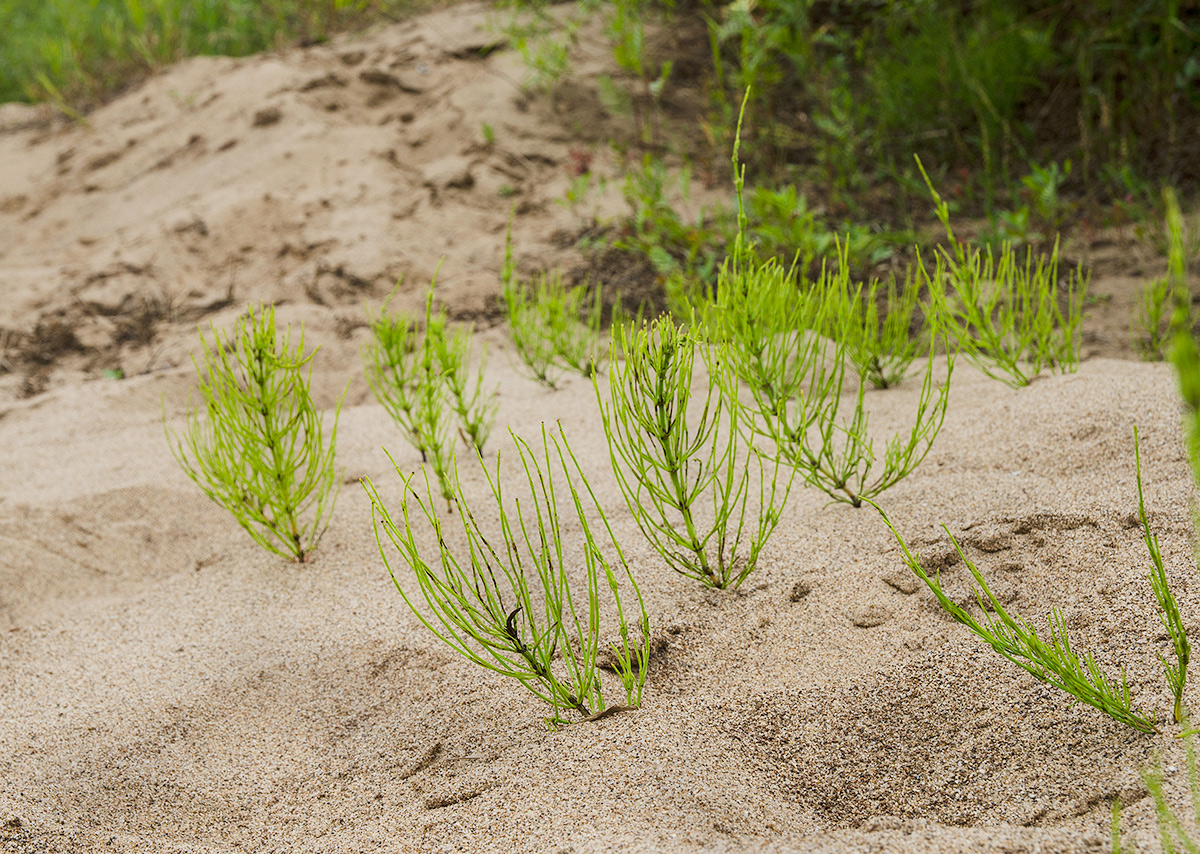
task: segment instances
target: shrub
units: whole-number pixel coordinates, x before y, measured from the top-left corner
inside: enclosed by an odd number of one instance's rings
[[[292,347],[290,327],[277,341],[274,307],[261,306],[240,317],[231,337],[211,327],[212,343],[202,336],[203,366],[196,364],[202,405],[188,412],[186,433],[179,436],[164,426],[172,452],[184,471],[210,499],[227,508],[255,542],[274,553],[303,562],[317,546],[327,526],[340,485],[335,478],[334,457],[340,400],[326,444],[321,416],[310,396],[312,353],[304,355],[304,334]]]
[[[508,503],[502,484],[500,456],[492,473],[482,466],[490,493],[489,508],[497,523],[487,528],[465,497],[455,469],[454,492],[465,546],[456,546],[435,508],[427,475],[423,491],[397,469],[404,485],[400,516],[395,520],[368,478],[362,482],[372,503],[375,534],[387,570],[399,592],[418,619],[443,642],[474,663],[518,681],[553,709],[546,723],[553,728],[571,723],[568,712],[588,718],[609,711],[602,689],[600,669],[607,666],[621,680],[626,707],[639,706],[648,666],[649,626],[641,593],[603,512],[564,436],[548,436],[543,424],[541,454],[513,434],[529,495]],[[413,573],[426,610],[419,609],[416,596],[398,574],[384,544],[385,537]],[[620,641],[602,645],[603,619],[615,616]],[[421,544],[420,527],[432,532],[436,543],[431,558]],[[573,593],[571,579],[582,565],[586,593]],[[622,602],[622,587],[637,600],[637,614],[628,614]],[[608,543],[602,552],[592,514],[599,519]],[[569,545],[563,533],[577,527],[581,541]],[[567,497],[570,508],[563,517],[559,496]]]

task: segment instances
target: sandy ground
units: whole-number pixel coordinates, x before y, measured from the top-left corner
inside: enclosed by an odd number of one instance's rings
[[[568,244],[580,221],[560,204],[580,151],[593,150],[598,172],[614,165],[592,142],[608,131],[582,84],[545,100],[521,95],[519,58],[494,47],[483,10],[469,5],[322,47],[251,59],[191,59],[91,115],[88,126],[59,125],[42,111],[0,106],[0,708],[0,850],[13,852],[146,851],[1105,851],[1111,801],[1125,801],[1128,836],[1154,851],[1153,811],[1137,771],[1161,754],[1175,804],[1186,803],[1181,746],[1169,725],[1154,737],[1128,730],[1010,666],[942,614],[901,563],[895,543],[874,512],[827,505],[822,493],[797,487],[759,567],[739,592],[710,592],[669,572],[642,540],[611,475],[591,384],[575,378],[553,393],[521,377],[494,311],[506,223],[515,204],[514,240],[527,265],[579,264]],[[398,305],[413,309],[443,254],[438,295],[457,317],[478,321],[500,397],[499,422],[532,439],[542,420],[558,419],[588,472],[643,589],[656,646],[643,708],[549,733],[535,697],[445,649],[410,615],[383,568],[358,478],[366,474],[396,503],[400,484],[380,448],[385,445],[407,471],[419,463],[362,381],[363,303],[378,305],[402,276]],[[882,497],[891,518],[965,604],[969,577],[940,534],[944,521],[1013,609],[1033,620],[1062,607],[1079,645],[1109,669],[1124,663],[1135,699],[1163,717],[1170,707],[1155,654],[1169,649],[1155,614],[1136,512],[1132,429],[1140,427],[1148,506],[1186,622],[1195,630],[1200,591],[1190,551],[1189,487],[1170,368],[1120,359],[1133,289],[1157,262],[1142,251],[1111,240],[1084,249],[1109,260],[1088,325],[1088,358],[1076,375],[1047,377],[1014,392],[960,365],[944,430],[922,468]],[[337,458],[346,485],[315,560],[294,566],[263,552],[177,469],[163,436],[162,417],[179,426],[193,385],[198,322],[229,327],[246,301],[276,301],[281,321],[306,324],[319,403],[331,408],[348,381]],[[880,437],[910,418],[915,387],[867,395]],[[604,50],[585,41],[581,76],[603,70]],[[467,471],[468,494],[482,498],[482,477]],[[487,458],[510,444],[498,429]],[[600,211],[621,209],[611,193]]]

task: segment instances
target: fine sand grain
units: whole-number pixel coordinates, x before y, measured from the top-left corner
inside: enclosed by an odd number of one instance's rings
[[[560,205],[576,150],[611,131],[580,83],[542,100],[520,94],[520,59],[493,46],[483,9],[467,5],[322,47],[251,59],[190,59],[70,127],[39,112],[0,108],[0,674],[0,850],[7,852],[730,851],[1065,852],[1106,850],[1111,802],[1124,801],[1128,836],[1148,851],[1157,847],[1152,806],[1137,771],[1161,755],[1173,804],[1187,803],[1181,745],[1170,726],[1154,737],[1134,733],[1014,668],[944,615],[903,565],[896,544],[873,510],[834,505],[799,484],[758,569],[738,592],[710,592],[669,572],[641,538],[612,477],[591,384],[576,377],[552,393],[519,376],[502,328],[492,326],[506,223],[515,201],[514,242],[529,266],[578,265],[570,240],[580,222]],[[610,517],[646,596],[655,650],[643,708],[549,733],[541,704],[515,683],[474,667],[437,642],[408,611],[382,566],[359,477],[370,476],[387,502],[399,502],[399,480],[380,448],[388,447],[406,472],[419,463],[361,379],[364,302],[377,307],[403,276],[397,306],[413,310],[443,254],[437,295],[456,318],[474,319],[492,350],[487,376],[500,390],[499,424],[533,440],[543,421],[561,423]],[[1040,625],[1050,608],[1061,608],[1079,645],[1111,671],[1123,663],[1137,703],[1164,716],[1171,708],[1156,655],[1170,648],[1156,616],[1136,514],[1132,427],[1140,428],[1147,504],[1186,623],[1195,631],[1200,592],[1190,545],[1190,489],[1170,368],[1112,358],[1128,348],[1110,313],[1130,300],[1137,279],[1097,277],[1093,290],[1115,295],[1088,323],[1088,359],[1078,371],[1013,391],[959,364],[945,427],[921,468],[881,498],[891,518],[956,600],[973,608],[968,573],[940,530],[945,522],[1009,608]],[[349,381],[337,452],[345,484],[328,532],[311,564],[291,565],[261,550],[174,465],[161,420],[178,429],[193,385],[198,323],[229,327],[247,300],[277,302],[280,322],[305,323],[319,404],[331,408]],[[918,389],[910,385],[866,395],[880,440],[911,417]],[[603,47],[585,38],[580,80],[603,69]],[[486,483],[462,455],[469,498],[481,503]],[[517,488],[511,442],[498,428],[486,454],[501,450]],[[636,295],[641,286],[612,261],[619,286]],[[621,210],[612,192],[599,198],[601,216]],[[599,151],[593,168],[616,169]]]

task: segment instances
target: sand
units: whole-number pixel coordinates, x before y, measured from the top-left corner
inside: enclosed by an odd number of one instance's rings
[[[1014,668],[951,621],[905,569],[894,541],[873,510],[829,505],[821,492],[797,486],[759,568],[737,592],[709,591],[670,572],[642,539],[612,477],[591,383],[574,377],[552,392],[524,378],[495,315],[505,229],[515,204],[514,242],[526,268],[578,265],[579,216],[560,204],[580,151],[592,151],[597,174],[615,174],[613,155],[594,143],[612,130],[584,84],[606,61],[594,32],[584,39],[578,82],[551,98],[522,95],[520,58],[495,47],[483,7],[463,6],[315,48],[247,59],[192,59],[162,73],[72,126],[39,109],[0,106],[0,594],[0,850],[16,852],[719,851],[1105,851],[1112,800],[1124,801],[1126,834],[1149,851],[1157,846],[1152,806],[1137,771],[1162,755],[1173,804],[1187,803],[1181,745],[1168,724],[1152,737],[1127,729]],[[361,377],[365,303],[378,307],[402,276],[395,306],[415,310],[442,255],[438,299],[491,345],[488,379],[500,389],[498,424],[534,439],[543,420],[558,420],[582,461],[644,591],[656,648],[642,708],[551,733],[541,704],[518,684],[473,666],[439,643],[409,612],[385,572],[358,477],[369,476],[397,507],[400,480],[380,448],[387,447],[406,472],[419,463]],[[1107,264],[1097,276],[1081,369],[1012,391],[960,363],[944,428],[925,464],[881,499],[893,521],[964,604],[970,579],[940,531],[944,522],[1013,610],[1035,621],[1061,607],[1079,645],[1109,669],[1124,664],[1136,701],[1165,717],[1170,703],[1155,654],[1169,650],[1145,576],[1149,563],[1136,520],[1132,427],[1140,427],[1147,504],[1186,623],[1195,630],[1200,596],[1190,544],[1189,483],[1170,368],[1129,360],[1124,324],[1149,255],[1111,235],[1078,251]],[[169,453],[161,419],[177,429],[188,404],[200,323],[229,328],[247,301],[276,302],[280,321],[306,325],[318,404],[330,409],[349,382],[337,453],[344,486],[325,539],[312,562],[295,566],[261,550],[183,475]],[[880,441],[910,418],[917,391],[914,383],[866,396]],[[486,450],[514,474],[511,444],[500,428]],[[601,219],[622,210],[616,185],[594,203]],[[669,106],[681,117],[700,95],[683,87]],[[618,265],[608,272],[634,294],[643,285]],[[483,502],[483,478],[466,471],[468,497]]]

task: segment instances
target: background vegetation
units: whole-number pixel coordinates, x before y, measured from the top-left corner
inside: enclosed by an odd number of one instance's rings
[[[757,244],[764,254],[800,255],[804,268],[838,256],[832,234],[846,235],[848,262],[863,271],[910,243],[915,214],[928,212],[927,196],[912,155],[919,154],[953,210],[989,218],[984,240],[1048,246],[1082,204],[1088,224],[1160,219],[1160,188],[1169,184],[1189,195],[1200,183],[1200,5],[1182,0],[609,0],[585,0],[569,8],[542,0],[497,2],[502,30],[528,63],[530,88],[552,88],[570,69],[571,49],[583,20],[600,14],[619,72],[597,82],[597,96],[610,112],[631,116],[634,138],[616,142],[648,153],[632,159],[625,191],[632,213],[607,242],[646,256],[663,277],[681,273],[712,282],[737,225],[724,213],[687,223],[665,200],[670,180],[660,164],[666,151],[688,152],[708,174],[717,174],[732,145],[738,104],[747,88],[751,93],[745,134]],[[442,0],[11,0],[0,7],[0,100],[51,100],[67,111],[86,111],[155,68],[193,54],[243,54],[295,43],[318,43],[337,30],[361,27],[437,4]],[[704,94],[703,115],[678,115],[684,100],[673,100],[674,86],[698,87]],[[672,139],[670,118],[679,118],[691,139]]]
[[[153,69],[192,55],[210,54],[240,56],[293,43],[308,44],[325,41],[332,33],[435,4],[429,0],[6,0],[0,7],[0,102],[54,100],[79,111],[96,105],[129,86]]]

